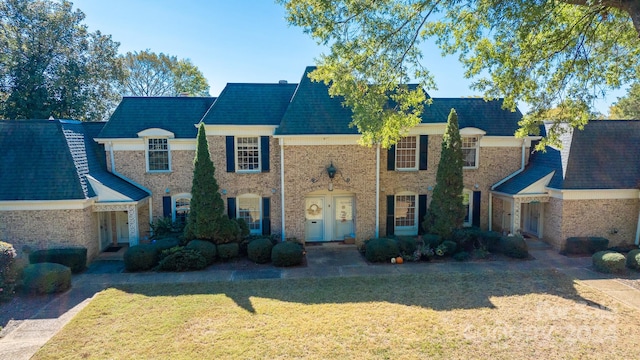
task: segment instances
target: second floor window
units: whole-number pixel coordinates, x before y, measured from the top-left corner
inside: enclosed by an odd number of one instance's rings
[[[148,138],[147,156],[148,166],[148,171],[169,171],[170,169],[168,139],[164,138]]]
[[[236,171],[260,171],[260,143],[258,137],[236,137]]]
[[[478,136],[471,136],[469,137],[463,137],[462,140],[463,164],[463,167],[472,168],[477,168],[478,142]]]
[[[410,137],[405,137],[398,141],[396,145],[396,169],[401,170],[413,170],[417,169],[416,162],[417,164],[417,137],[413,136],[408,136]]]

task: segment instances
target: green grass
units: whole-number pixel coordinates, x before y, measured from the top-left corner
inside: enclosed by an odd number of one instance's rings
[[[212,358],[235,359],[341,359],[494,358],[498,359],[541,358],[634,358],[638,351],[635,340],[640,332],[639,313],[554,271],[470,274],[403,275],[315,279],[294,279],[166,285],[134,285],[104,290],[62,330],[35,355],[33,359],[91,358],[100,359],[196,359]]]

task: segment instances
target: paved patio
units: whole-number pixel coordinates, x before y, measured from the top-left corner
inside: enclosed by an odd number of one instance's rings
[[[515,260],[504,258],[493,261],[453,262],[432,262],[406,263],[401,265],[383,264],[368,264],[353,245],[336,244],[332,243],[307,247],[306,263],[301,266],[286,268],[276,268],[269,264],[254,264],[245,259],[227,263],[217,263],[202,271],[183,273],[125,273],[120,253],[104,253],[84,272],[73,277],[71,290],[54,296],[28,319],[13,319],[0,334],[0,359],[20,360],[29,358],[91,301],[95,294],[110,286],[121,284],[144,283],[171,283],[229,281],[241,281],[253,279],[342,277],[347,276],[366,276],[444,272],[457,272],[490,273],[511,270],[555,269],[582,283],[601,291],[629,306],[640,310],[640,291],[628,285],[629,279],[640,284],[640,273],[632,273],[624,277],[624,282],[613,276],[590,271],[591,257],[567,257],[560,255],[545,243],[537,240],[528,240],[532,260]]]

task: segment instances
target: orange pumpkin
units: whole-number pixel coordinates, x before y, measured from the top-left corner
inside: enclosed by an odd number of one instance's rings
[[[403,262],[403,258],[401,257],[397,257],[396,259],[396,263],[398,264],[402,264]]]

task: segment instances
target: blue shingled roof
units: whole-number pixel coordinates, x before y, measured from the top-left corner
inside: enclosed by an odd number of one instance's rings
[[[92,140],[103,127],[105,123],[81,123],[77,121],[61,120],[23,120],[19,121],[0,121],[0,200],[6,201],[25,200],[67,200],[86,199],[96,196],[86,178],[87,174],[102,179],[104,184],[135,200],[139,200],[149,196],[147,192],[117,177],[106,170],[104,149]]]
[[[286,83],[272,84],[229,83],[203,118],[204,123],[210,125],[277,125],[279,124],[286,109],[298,84],[290,84]]]
[[[138,138],[137,133],[150,128],[159,128],[173,132],[176,138],[196,138],[197,132],[195,124],[199,123],[203,116],[214,102],[216,98],[210,97],[125,97],[118,106],[97,138]]]

